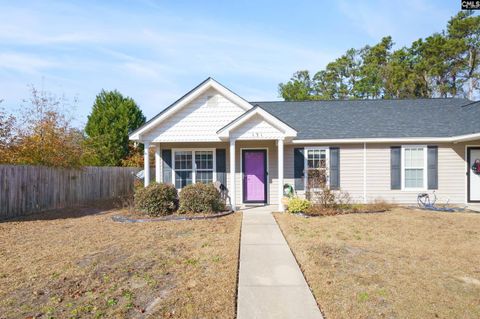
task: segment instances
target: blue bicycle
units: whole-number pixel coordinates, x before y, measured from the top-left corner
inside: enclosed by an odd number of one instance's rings
[[[449,200],[447,200],[447,203],[443,206],[445,207],[439,207],[435,206],[436,200],[437,202],[437,197],[435,191],[433,191],[433,194],[432,199],[428,193],[419,193],[417,196],[417,203],[419,207],[419,208],[429,210],[448,212],[452,212],[456,211],[452,208],[448,208],[446,207],[448,204]]]

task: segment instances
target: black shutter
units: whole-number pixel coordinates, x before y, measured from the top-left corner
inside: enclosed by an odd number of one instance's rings
[[[224,149],[216,149],[216,179],[223,185],[220,187],[226,188],[226,182],[227,184],[226,177],[226,150]]]
[[[294,186],[296,191],[305,189],[304,184],[304,165],[305,161],[304,152],[304,148],[295,148],[294,151],[294,178],[295,184]]]
[[[172,183],[172,151],[169,149],[162,149],[162,165],[163,179],[163,183],[173,184]]]
[[[428,185],[428,189],[438,189],[438,147],[436,146],[428,146],[427,155],[427,167]]]
[[[338,147],[331,147],[330,150],[330,159],[329,157],[330,165],[329,179],[330,183],[330,189],[336,190],[340,189],[340,152]]]
[[[391,187],[392,190],[401,189],[401,147],[397,146],[393,147],[391,147]]]

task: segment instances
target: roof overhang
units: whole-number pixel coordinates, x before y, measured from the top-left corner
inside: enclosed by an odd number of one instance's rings
[[[164,120],[172,115],[205,92],[210,89],[214,89],[228,99],[246,111],[254,107],[251,104],[224,86],[212,78],[207,78],[207,79],[169,106],[164,110],[136,130],[129,134],[129,140],[140,141],[141,139],[141,135],[148,131],[159,124]]]
[[[471,141],[480,139],[480,133],[470,134],[457,136],[447,137],[422,137],[388,138],[357,138],[335,139],[300,139],[291,141],[294,144],[345,144],[368,143],[416,143],[425,142],[448,143],[457,143]]]
[[[286,139],[291,139],[297,136],[297,131],[293,128],[287,124],[263,109],[260,106],[256,105],[254,107],[237,118],[216,132],[218,136],[221,140],[225,140],[229,139],[231,132],[240,127],[254,117],[259,116],[265,120],[269,124],[281,131]]]

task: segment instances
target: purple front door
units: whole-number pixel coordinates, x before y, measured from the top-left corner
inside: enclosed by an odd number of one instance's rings
[[[243,158],[243,200],[247,203],[266,203],[266,150],[244,150],[242,154]]]

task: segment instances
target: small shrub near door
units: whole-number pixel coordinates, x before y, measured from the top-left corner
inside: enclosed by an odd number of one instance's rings
[[[163,184],[153,183],[144,188],[139,188],[135,193],[134,200],[135,208],[151,216],[162,216],[169,215],[176,211],[178,204],[178,193],[174,186],[169,184]]]
[[[288,201],[287,211],[291,213],[303,213],[309,210],[309,209],[311,205],[310,201],[296,197],[294,197]]]
[[[222,211],[226,208],[221,198],[221,194],[215,187],[213,184],[196,183],[185,187],[180,191],[180,204],[179,213],[212,213]]]

